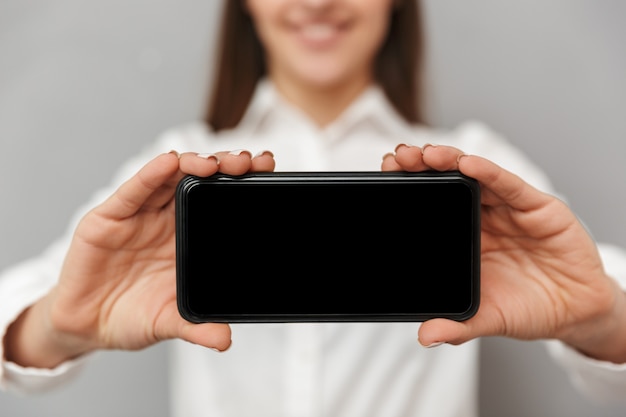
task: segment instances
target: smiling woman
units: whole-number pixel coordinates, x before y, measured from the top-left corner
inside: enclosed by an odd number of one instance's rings
[[[624,328],[626,257],[622,249],[599,241],[623,242],[621,211],[612,223],[605,212],[595,211],[597,222],[585,221],[591,230],[606,230],[592,239],[569,206],[553,196],[577,170],[603,158],[618,158],[596,166],[611,181],[622,167],[612,134],[626,129],[611,117],[621,105],[622,72],[604,99],[613,103],[598,113],[599,100],[582,117],[573,110],[585,100],[570,100],[570,90],[591,99],[603,86],[584,83],[594,62],[612,63],[598,74],[613,74],[618,54],[584,56],[584,65],[571,65],[588,38],[574,33],[624,33],[618,13],[577,1],[499,6],[492,2],[450,5],[437,1],[249,0],[225,2],[211,99],[204,115],[205,41],[206,17],[217,14],[202,0],[192,10],[173,3],[153,2],[149,12],[111,1],[94,13],[74,4],[76,31],[93,34],[99,19],[110,22],[72,57],[81,57],[83,65],[67,64],[67,71],[92,63],[111,62],[100,81],[114,79],[134,67],[139,72],[130,85],[147,93],[138,106],[107,91],[85,98],[71,87],[91,82],[69,83],[68,94],[54,94],[50,111],[0,122],[0,130],[19,122],[25,132],[49,126],[65,105],[94,102],[72,114],[67,126],[103,117],[105,122],[74,139],[72,150],[91,149],[73,160],[86,168],[64,174],[74,186],[34,171],[49,159],[59,163],[70,148],[61,145],[72,128],[39,131],[32,144],[60,144],[62,151],[33,162],[14,150],[4,179],[20,172],[20,194],[33,202],[18,207],[34,213],[32,222],[49,215],[51,206],[77,198],[77,178],[84,181],[83,196],[96,185],[87,179],[108,159],[133,154],[107,185],[77,212],[66,233],[40,256],[33,256],[31,246],[42,240],[41,228],[17,227],[15,242],[27,242],[19,253],[5,243],[14,259],[28,254],[29,259],[0,273],[1,387],[26,394],[22,407],[36,407],[47,400],[33,394],[43,387],[60,389],[59,415],[235,415],[484,416],[625,414],[621,401],[626,384]],[[236,174],[261,171],[380,171],[458,170],[481,183],[482,201],[481,309],[467,321],[433,320],[403,323],[193,324],[183,319],[176,308],[174,212],[174,189],[182,175]],[[206,243],[211,247],[227,244],[237,256],[221,269],[209,250],[202,254],[208,282],[242,283],[241,266],[255,259],[247,273],[258,285],[290,262],[259,260],[249,251],[276,238],[275,223],[260,215],[269,205],[266,196],[240,200],[233,220],[232,199],[214,197],[204,207]],[[405,213],[387,222],[366,222],[359,234],[374,226],[387,250],[399,244],[385,229],[408,233],[401,254],[386,263],[375,284],[388,296],[391,279],[412,284],[423,276],[423,264],[411,253],[429,243],[421,233],[433,218],[414,218],[410,202],[429,203],[412,195],[375,202],[387,208],[404,200]],[[109,386],[68,385],[83,363],[100,363],[87,353],[141,349],[171,346],[171,374],[126,378],[123,354],[110,352]],[[143,149],[112,134],[111,112],[136,108],[136,113],[119,115],[119,126],[144,136],[138,126],[174,125]],[[285,294],[317,294],[321,305],[326,292],[310,287],[323,280],[301,279],[318,266],[302,262],[285,285]],[[231,307],[245,292],[237,286],[197,296],[198,301]],[[478,116],[504,129],[545,165],[545,171],[484,123],[464,120]],[[154,23],[153,34],[167,33],[159,43],[138,30],[135,37],[120,35],[125,21],[132,29],[145,20]],[[138,47],[111,55],[131,57],[128,67],[119,59],[92,59],[103,48],[126,48],[135,39]],[[529,384],[507,375],[493,381],[492,365],[502,369],[520,364]],[[347,274],[324,276],[329,295],[337,282],[361,282],[372,277]],[[165,358],[134,369],[149,352],[128,356],[128,369],[154,372]],[[576,161],[575,137],[595,137],[599,142]],[[25,181],[54,191],[41,214],[41,196],[24,190]],[[567,201],[584,201],[595,195],[576,181]],[[339,238],[328,232],[320,240],[339,257],[344,249]],[[345,207],[326,204],[316,209],[334,220],[345,215]],[[143,387],[170,390],[170,407]],[[605,118],[606,123],[593,123],[593,136],[568,129]],[[590,402],[578,393],[618,400],[617,406]],[[14,114],[20,107],[0,96],[1,114]],[[37,15],[69,16],[54,5],[37,9]],[[424,81],[436,93],[426,118]],[[542,84],[554,61],[568,69]],[[31,28],[48,29],[40,41],[62,29],[37,21]],[[553,358],[529,355],[548,341]],[[5,393],[1,399],[3,414],[8,410],[16,399]],[[21,38],[29,48],[28,29],[0,40]],[[26,85],[38,92],[33,83],[9,82],[11,93]],[[26,95],[22,102],[45,103],[44,95]],[[489,350],[495,339],[506,351],[498,356]],[[374,254],[365,250],[353,261],[366,263]],[[426,81],[421,74],[426,63],[435,70]],[[549,389],[540,389],[537,379],[549,379]],[[24,76],[51,72],[15,70]],[[456,236],[438,236],[439,247]],[[616,205],[621,191],[605,197]],[[569,374],[579,391],[569,393]],[[53,415],[52,406],[32,413]],[[515,380],[508,397],[500,390]],[[561,115],[567,122],[546,127]],[[17,17],[2,28],[18,28]],[[60,36],[59,46],[77,36]],[[427,40],[432,60],[424,61]],[[572,30],[553,31],[557,23]],[[166,100],[153,94],[169,90]],[[136,118],[144,110],[153,117]],[[132,400],[143,393],[144,404]],[[536,387],[538,399],[528,398]]]

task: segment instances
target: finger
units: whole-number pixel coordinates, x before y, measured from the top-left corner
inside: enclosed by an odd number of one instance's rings
[[[154,333],[157,340],[165,340],[178,338],[189,342],[195,344],[221,351],[227,350],[231,343],[232,332],[230,326],[224,323],[192,323],[182,318],[175,305],[171,304],[159,317],[155,322]]]
[[[403,144],[399,144],[395,150],[395,160],[403,170],[413,172],[424,171],[430,168],[424,163],[422,151],[421,147]]]
[[[273,153],[269,151],[265,150],[265,151],[260,152],[252,158],[252,164],[251,171],[258,172],[267,172],[274,171],[275,167],[275,161]]]
[[[459,167],[459,161],[466,155],[459,149],[451,146],[433,145],[427,144],[422,149],[422,158],[425,164],[429,167],[436,170],[441,171],[457,170]]]
[[[487,203],[493,205],[498,201],[520,211],[531,210],[537,209],[555,200],[554,198],[538,190],[511,172],[484,158],[474,155],[465,155],[458,160],[458,169],[464,174],[477,180],[481,183],[483,198],[483,204]]]
[[[209,176],[217,172],[219,168],[219,160],[217,155],[213,154],[200,154],[192,152],[182,153],[180,157],[180,168],[183,173],[203,177]]]
[[[186,322],[182,324],[180,334],[178,337],[188,342],[221,351],[227,350],[230,346],[232,342],[231,337],[232,335],[230,325],[223,323],[199,323],[197,324]]]
[[[431,347],[446,343],[449,344],[460,344],[470,340],[469,331],[466,324],[463,323],[445,319],[432,319],[423,323],[420,327],[418,333],[418,339],[419,343],[426,347]]]
[[[381,170],[384,171],[400,171],[403,169],[402,168],[395,159],[395,154],[393,153],[388,153],[383,156],[383,159],[381,165]]]
[[[479,337],[491,336],[502,334],[501,327],[501,323],[496,321],[488,322],[484,320],[484,317],[500,317],[496,314],[492,315],[482,314],[478,314],[467,321],[457,321],[440,318],[433,319],[425,321],[420,327],[418,333],[418,341],[425,347],[436,346],[443,343],[458,345],[469,341]]]
[[[95,209],[100,215],[115,219],[123,219],[132,216],[141,209],[159,209],[173,197],[176,183],[180,176],[178,155],[174,152],[159,155],[142,167],[139,172],[119,187],[117,191],[102,204]]]
[[[249,171],[252,166],[252,155],[250,151],[244,150],[235,150],[230,152],[225,151],[215,153],[219,160],[219,171],[225,174],[232,175],[241,175]]]
[[[459,170],[464,174],[479,181],[482,190],[481,203],[491,205],[504,204],[519,210],[533,210],[547,204],[554,199],[531,186],[516,175],[502,168],[496,164],[482,157],[464,154],[461,150],[450,146],[432,145],[423,149],[423,158],[426,164],[437,170]]]

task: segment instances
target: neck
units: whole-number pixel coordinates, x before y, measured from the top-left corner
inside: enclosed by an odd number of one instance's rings
[[[271,77],[277,89],[286,100],[297,107],[310,116],[312,120],[316,122],[318,126],[324,127],[336,120],[342,113],[372,82],[371,77],[365,77],[355,78],[346,82],[327,85],[308,84],[278,77]]]

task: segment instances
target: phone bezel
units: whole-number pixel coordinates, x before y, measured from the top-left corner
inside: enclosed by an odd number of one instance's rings
[[[425,171],[416,173],[406,172],[367,172],[363,171],[315,172],[306,172],[268,172],[250,173],[239,176],[216,174],[209,177],[186,176],[179,183],[176,190],[176,274],[177,304],[180,314],[187,320],[194,323],[211,322],[257,322],[261,323],[276,322],[404,322],[408,321],[419,322],[438,317],[462,321],[471,317],[477,312],[480,302],[480,188],[477,181],[456,171]],[[340,314],[319,312],[290,314],[216,314],[193,311],[188,300],[187,269],[186,254],[188,243],[186,239],[187,221],[186,211],[188,207],[187,195],[193,188],[203,184],[254,184],[260,186],[275,184],[303,185],[322,184],[369,184],[388,183],[460,183],[466,185],[472,194],[471,209],[471,219],[472,223],[470,305],[465,311],[451,313],[441,312],[436,313],[415,311],[406,313]]]

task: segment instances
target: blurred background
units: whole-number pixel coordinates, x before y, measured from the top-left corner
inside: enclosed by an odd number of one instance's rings
[[[74,0],[0,0],[0,269],[40,252],[64,231],[76,207],[86,201],[97,188],[106,185],[117,168],[165,129],[197,118],[202,114],[210,76],[215,27],[222,2],[213,0],[148,0],[93,2]],[[543,168],[598,240],[626,245],[626,5],[622,0],[531,0],[511,2],[492,0],[425,0],[429,45],[428,69],[432,120],[441,127],[453,127],[467,119],[481,119],[526,152]],[[101,352],[77,379],[56,391],[27,398],[0,392],[0,416],[93,417],[105,416],[168,417],[168,342],[141,352]],[[480,405],[482,417],[551,416],[625,416],[626,408],[598,405],[584,398],[571,388],[563,371],[550,360],[542,343],[487,338],[482,349]]]

